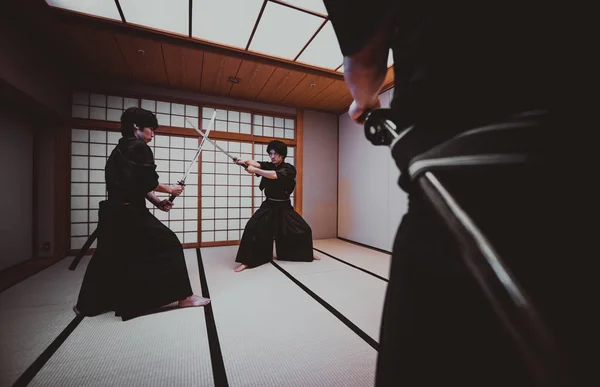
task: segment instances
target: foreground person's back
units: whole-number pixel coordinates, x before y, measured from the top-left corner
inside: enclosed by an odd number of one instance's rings
[[[586,311],[575,301],[588,296],[576,284],[585,260],[585,227],[575,219],[576,208],[585,207],[582,190],[553,167],[576,153],[567,144],[570,137],[579,132],[576,112],[585,96],[571,92],[577,89],[576,79],[586,79],[575,49],[580,37],[571,26],[560,23],[571,18],[550,5],[524,1],[495,3],[413,2],[375,0],[370,2],[325,0],[326,6],[345,58],[345,78],[355,100],[348,113],[359,123],[369,110],[379,108],[377,94],[383,80],[388,48],[393,49],[395,78],[391,117],[402,137],[394,142],[391,135],[386,141],[401,172],[400,185],[409,195],[409,207],[396,236],[382,323],[376,386],[427,386],[457,383],[463,386],[583,385],[583,349],[587,331],[579,324]],[[538,327],[549,328],[552,338],[545,337]],[[562,132],[565,144],[559,145],[556,134]]]

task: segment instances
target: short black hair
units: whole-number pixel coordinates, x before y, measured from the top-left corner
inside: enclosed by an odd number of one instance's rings
[[[266,151],[268,154],[272,149],[284,158],[287,156],[287,145],[283,142],[278,140],[274,140],[268,143]]]
[[[137,125],[141,129],[148,127],[154,130],[159,127],[156,117],[154,113],[148,110],[142,108],[136,107],[130,107],[123,112],[121,116],[121,133],[123,137],[129,137],[133,135],[135,129],[133,125]]]

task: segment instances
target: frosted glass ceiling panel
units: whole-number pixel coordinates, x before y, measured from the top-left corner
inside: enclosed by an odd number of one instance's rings
[[[329,68],[333,70],[338,67],[343,60],[343,56],[339,47],[338,41],[331,23],[329,20],[317,35],[299,57],[297,61],[318,67]]]
[[[325,6],[323,0],[284,0],[283,2],[293,5],[297,7],[315,12],[325,15],[327,15],[327,11]]]
[[[248,50],[292,60],[298,55],[298,54],[323,22],[325,19],[272,2],[268,2]]]
[[[210,41],[219,44],[223,44],[239,48],[245,49],[261,8],[263,0],[194,0],[192,8],[192,37]]]
[[[125,19],[129,23],[185,35],[189,34],[189,0],[119,0]]]
[[[111,19],[122,21],[114,0],[88,0],[84,1],[80,0],[47,0],[46,2],[50,5],[58,8],[62,8],[68,10]]]

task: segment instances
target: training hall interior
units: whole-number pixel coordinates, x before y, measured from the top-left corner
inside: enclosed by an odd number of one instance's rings
[[[386,146],[375,147],[365,139],[364,129],[346,114],[352,99],[343,77],[343,59],[326,9],[321,0],[21,0],[2,3],[0,30],[0,165],[3,184],[0,257],[0,386],[373,386],[381,318],[394,236],[408,201],[397,184],[399,173]],[[107,198],[104,176],[105,161],[120,138],[121,112],[134,105],[154,112],[160,125],[150,145],[161,183],[176,184],[190,167],[184,191],[167,213],[148,205],[149,211],[176,234],[183,247],[193,293],[211,298],[211,304],[201,308],[165,308],[125,322],[112,313],[80,318],[72,311],[96,241],[72,271],[68,268],[97,226],[99,203]],[[251,175],[208,142],[194,163],[193,159],[202,138],[194,128],[206,131],[216,115],[209,137],[232,156],[267,162],[266,144],[277,138],[289,147],[286,161],[297,168],[296,187],[291,197],[294,208],[312,228],[315,262],[274,261],[236,274],[235,256],[247,222],[265,199],[258,177]],[[381,95],[382,107],[389,106],[393,83],[393,61],[390,54],[386,82]]]

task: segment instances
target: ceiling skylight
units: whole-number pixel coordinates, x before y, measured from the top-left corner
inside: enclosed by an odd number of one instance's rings
[[[84,13],[89,15],[102,17],[122,21],[114,0],[88,0],[84,1],[80,0],[45,0],[48,4],[55,7],[77,12]]]
[[[323,0],[284,0],[285,3],[304,9],[308,10],[325,15],[327,15],[327,11],[325,6]]]
[[[284,58],[293,61],[298,54],[314,34],[325,19],[312,15],[272,2],[268,2],[266,6],[254,36],[250,45],[249,50],[268,55]]]
[[[338,41],[331,23],[329,20],[313,40],[298,58],[297,61],[319,67],[334,69],[338,67],[343,60],[343,56],[339,47]]]
[[[192,13],[192,35],[193,37],[239,48],[245,49],[259,14],[263,0],[193,0]]]
[[[189,34],[189,0],[119,0],[126,22],[156,29],[185,35]]]

